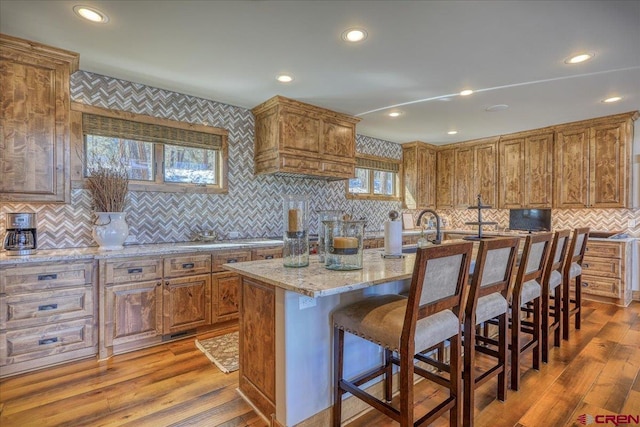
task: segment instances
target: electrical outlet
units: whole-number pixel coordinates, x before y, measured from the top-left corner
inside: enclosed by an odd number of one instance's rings
[[[237,231],[233,231],[229,232],[229,238],[231,239],[235,239],[239,238],[240,233]]]
[[[316,306],[317,302],[316,299],[308,296],[300,296],[299,299],[299,309],[301,310]]]
[[[628,227],[631,228],[635,227],[636,225],[636,221],[635,219],[632,219],[628,220]]]

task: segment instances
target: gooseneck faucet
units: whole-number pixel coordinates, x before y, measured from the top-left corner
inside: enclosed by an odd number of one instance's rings
[[[419,213],[417,220],[417,224],[420,228],[421,224],[421,221],[424,214],[428,213],[432,214],[435,218],[436,222],[436,235],[435,240],[431,240],[433,244],[441,244],[442,242],[442,237],[440,225],[441,221],[439,215],[433,210],[429,209],[425,209]]]

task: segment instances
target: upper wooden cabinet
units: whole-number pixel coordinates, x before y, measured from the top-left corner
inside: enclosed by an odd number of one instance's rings
[[[436,205],[436,151],[434,146],[420,142],[407,143],[402,145],[403,153],[403,171],[404,193],[404,207],[408,209],[435,209]]]
[[[280,96],[276,96],[252,109],[255,119],[255,142],[254,157],[256,174],[264,174],[277,173],[303,175],[331,179],[346,179],[354,176],[355,168],[355,127],[359,119],[317,107]]]
[[[477,204],[477,195],[481,193],[483,204],[495,206],[497,199],[497,138],[483,140],[449,146],[437,152],[437,208],[465,208]]]
[[[70,202],[69,162],[70,158],[69,142],[71,121],[69,83],[70,74],[78,70],[79,54],[0,34],[0,86],[3,100],[0,104],[0,123],[2,146],[0,153],[0,201],[11,202]]]
[[[611,208],[628,207],[630,202],[630,176],[631,144],[633,137],[633,120],[637,117],[637,113],[633,113],[573,124],[557,129],[554,153],[554,208],[582,208],[586,207],[603,208]]]
[[[517,208],[552,208],[552,173],[553,145],[554,135],[551,130],[539,133],[524,133],[512,134],[501,137],[498,147],[499,151],[499,169],[498,208],[508,209]]]

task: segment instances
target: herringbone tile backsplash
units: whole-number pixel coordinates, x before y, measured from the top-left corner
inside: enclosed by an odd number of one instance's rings
[[[217,230],[224,239],[233,231],[238,232],[241,238],[281,236],[283,228],[281,194],[306,194],[310,197],[311,233],[316,232],[317,216],[314,211],[321,209],[341,209],[357,217],[366,217],[368,231],[381,230],[389,210],[400,210],[400,202],[360,201],[345,199],[345,181],[328,182],[320,180],[273,176],[253,176],[254,119],[251,112],[246,109],[86,72],[80,71],[73,74],[71,80],[71,96],[74,101],[101,107],[193,123],[204,123],[229,130],[229,194],[190,194],[147,192],[130,192],[126,211],[131,235],[139,244],[189,241],[198,230]],[[4,203],[0,207],[0,232],[4,233],[6,212],[37,212],[39,248],[44,249],[95,246],[91,233],[92,216],[89,195],[85,190],[73,189],[69,205]],[[627,209],[553,210],[553,228],[569,228],[586,225],[599,230],[613,229],[625,231],[640,237],[640,224],[629,230],[627,220],[640,218],[640,211]],[[360,153],[400,159],[402,151],[399,144],[357,134],[356,149]],[[470,228],[463,223],[474,220],[474,212],[467,210],[443,210],[442,214],[447,216],[452,228]],[[508,225],[508,210],[491,209],[486,212],[484,218],[489,221],[498,221],[502,227]]]

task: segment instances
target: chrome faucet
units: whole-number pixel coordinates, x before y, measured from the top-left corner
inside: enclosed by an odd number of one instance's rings
[[[434,240],[432,240],[432,244],[441,244],[442,242],[441,226],[440,225],[441,220],[438,214],[433,210],[429,209],[425,209],[419,213],[417,220],[417,224],[420,228],[422,218],[424,214],[428,213],[432,214],[435,218],[436,222],[436,236]]]

